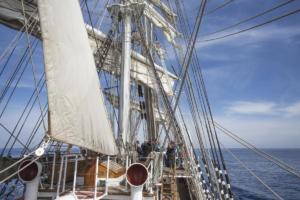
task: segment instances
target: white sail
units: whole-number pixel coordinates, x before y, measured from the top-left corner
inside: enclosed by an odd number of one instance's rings
[[[151,67],[149,60],[145,57],[132,49],[131,54],[131,78],[134,80],[142,83],[153,89],[157,86],[154,75],[152,72]],[[167,95],[171,96],[174,95],[173,88],[175,81],[178,80],[178,77],[166,70],[162,67],[156,64],[155,63],[155,68],[159,75],[164,89]],[[87,31],[91,36],[90,39],[90,45],[93,50],[95,55],[97,50],[96,39],[101,44],[105,39],[107,35],[97,29],[90,27],[92,26],[86,25]],[[120,67],[112,67],[104,63],[103,70],[111,72],[116,75],[120,75]],[[112,54],[112,52],[108,52],[108,58],[116,57],[121,55]],[[96,63],[98,59],[97,56],[95,56]]]
[[[160,15],[160,13],[156,11],[152,5],[146,2],[144,2],[145,4],[144,15],[156,26],[162,29],[163,32],[167,40],[171,43],[175,45],[176,45],[175,40],[175,39],[179,33],[177,31],[164,17]]]
[[[43,42],[45,67],[48,93],[50,134],[54,139],[67,143],[76,145],[101,153],[109,155],[117,154],[117,150],[111,127],[107,115],[104,103],[103,95],[100,90],[100,85],[95,66],[93,55],[89,43],[88,38],[78,0],[38,0],[38,6]]]
[[[140,82],[146,85],[151,88],[155,89],[155,79],[151,69],[150,70],[151,65],[147,59],[143,56],[135,51],[132,51],[131,56],[132,61],[131,70],[131,78],[136,81]],[[10,27],[17,29],[21,29],[25,21],[23,15],[21,6],[21,2],[17,0],[5,0],[0,2],[0,23],[3,23]],[[161,79],[162,84],[165,91],[170,96],[174,95],[173,91],[173,87],[174,83],[178,78],[173,74],[167,71],[165,72],[161,66],[155,64],[155,67]],[[89,25],[86,26],[87,31],[90,36],[90,44],[94,52],[96,63],[98,59],[96,52],[97,50],[96,39],[98,44],[102,44],[106,38],[106,34],[97,29],[93,28]],[[116,68],[111,67],[104,62],[103,70],[107,71],[112,72],[116,75],[120,75],[120,67]],[[25,5],[25,9],[28,16],[30,16],[35,12],[29,12],[31,7]],[[39,27],[38,25],[33,32],[32,30],[32,34],[38,37],[41,37],[38,33]],[[108,54],[108,58],[119,56],[122,55],[116,55],[109,52]],[[34,16],[34,20],[39,20],[38,18]],[[35,7],[35,4],[31,6]],[[10,3],[8,7],[8,2]]]

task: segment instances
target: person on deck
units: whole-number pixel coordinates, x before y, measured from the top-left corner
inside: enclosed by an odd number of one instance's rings
[[[139,160],[143,155],[143,152],[138,140],[136,142],[136,151],[138,155]]]
[[[153,151],[158,152],[160,152],[160,146],[159,141],[154,141],[154,144]]]
[[[176,146],[174,142],[172,141],[171,141],[168,146],[166,154],[167,158],[167,167],[173,168],[175,165],[175,160],[176,150]]]
[[[143,154],[142,153],[143,160],[146,160],[149,154],[151,153],[152,149],[151,142],[149,141],[145,141],[142,145],[141,147]]]

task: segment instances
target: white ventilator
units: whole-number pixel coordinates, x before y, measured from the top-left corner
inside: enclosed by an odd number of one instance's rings
[[[130,199],[133,200],[142,200],[143,198],[143,187],[148,178],[148,171],[145,166],[139,163],[132,163],[127,170],[126,175],[126,179],[129,184],[131,188],[131,194]]]
[[[39,183],[40,181],[40,177],[42,169],[42,166],[40,162],[30,160],[26,160],[20,164],[19,168],[18,172],[19,171],[18,175],[22,182],[26,185],[25,189],[24,200],[32,200],[37,199]]]

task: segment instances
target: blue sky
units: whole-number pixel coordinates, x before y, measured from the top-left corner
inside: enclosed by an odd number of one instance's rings
[[[256,29],[223,39],[207,42],[199,42],[196,46],[203,72],[214,117],[218,122],[259,147],[270,148],[300,148],[300,55],[300,14],[298,13]],[[223,35],[243,29],[296,9],[300,7],[300,0],[296,1],[275,11],[239,26],[211,36],[204,36],[209,33],[240,21],[281,3],[283,0],[236,0],[211,14],[204,16],[198,41]],[[33,84],[30,68],[29,67],[19,89],[20,94],[10,109],[14,111],[5,121],[9,127],[11,120],[15,120],[14,115],[20,112],[20,108],[32,89],[29,85]],[[0,47],[1,53],[14,36],[15,32],[0,25]],[[196,9],[199,1],[184,1],[189,15],[190,23],[194,23]],[[229,147],[240,147],[235,142],[220,133],[219,135],[224,144]],[[207,5],[207,10],[211,10],[225,1],[221,0],[210,0]],[[35,59],[37,67],[41,69],[42,65],[42,57],[38,55]],[[40,75],[42,70],[38,70]]]
[[[197,48],[205,79],[209,97],[216,120],[223,125],[259,147],[272,148],[276,147],[285,148],[300,148],[300,56],[300,12],[275,22],[234,36],[210,42],[198,43]],[[236,0],[219,10],[204,17],[200,35],[198,40],[202,40],[220,36],[243,29],[300,8],[300,1],[296,1],[264,16],[212,36],[203,36],[208,33],[233,24],[275,6],[285,1],[274,0],[270,1],[258,0],[249,1],[245,0]],[[221,138],[228,147],[239,147],[228,138],[224,137],[219,133]],[[208,1],[207,9],[211,10],[224,1]],[[194,8],[186,4],[187,10],[193,10]]]

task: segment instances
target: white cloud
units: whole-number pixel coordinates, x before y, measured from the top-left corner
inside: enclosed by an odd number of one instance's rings
[[[225,116],[219,116],[215,118],[216,122],[217,122],[223,126],[247,141],[260,148],[299,148],[300,134],[300,125],[298,119],[288,119],[283,117],[279,117],[275,119],[251,118],[253,119],[245,118],[242,116],[234,116],[229,117]],[[225,146],[230,147],[240,147],[242,146],[226,135],[218,131],[219,139]]]
[[[274,115],[273,117],[261,116],[253,116],[233,114],[229,115],[225,114],[221,114],[214,116],[214,121],[241,137],[255,146],[259,148],[300,148],[300,128],[299,117],[288,118],[282,115]],[[228,136],[217,129],[218,136],[220,141],[225,147],[232,148],[239,148],[244,147]],[[185,121],[189,131],[192,136],[192,140],[195,146],[198,146],[198,142],[194,128],[193,120],[190,115],[185,115]],[[205,144],[209,144],[208,140],[207,135],[202,134]],[[276,103],[274,107],[276,108]]]
[[[252,114],[267,115],[271,115],[276,114],[276,104],[272,102],[257,102],[243,101],[239,101],[234,103],[227,109],[230,113],[245,114]]]
[[[296,116],[300,116],[300,102],[298,102],[296,103],[291,105],[284,108],[283,111],[284,112],[285,112],[287,116],[293,117]]]
[[[275,115],[286,117],[291,117],[300,116],[300,101],[293,103],[289,105],[281,105],[277,104],[274,102],[265,102],[245,101],[237,101],[230,104],[230,106],[225,109],[227,113],[231,115],[236,114],[242,115],[263,116],[277,116]]]

